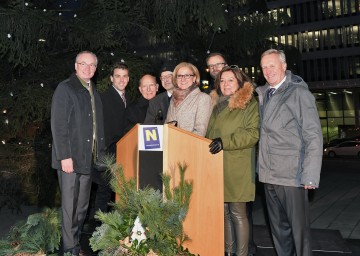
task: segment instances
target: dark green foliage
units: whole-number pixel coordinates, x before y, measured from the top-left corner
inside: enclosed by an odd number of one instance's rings
[[[145,255],[151,250],[160,255],[192,255],[182,249],[181,244],[189,238],[183,232],[182,224],[186,216],[192,191],[192,184],[184,180],[184,175],[187,167],[186,164],[178,164],[180,172],[181,180],[179,186],[172,189],[170,187],[170,178],[167,174],[163,176],[164,183],[166,194],[166,198],[158,191],[149,187],[139,190],[136,189],[136,181],[132,179],[126,180],[121,167],[116,165],[111,165],[112,161],[111,159],[107,161],[112,177],[111,184],[113,190],[118,194],[119,199],[114,205],[115,210],[110,213],[106,213],[98,212],[96,216],[103,224],[97,228],[90,240],[90,244],[93,250],[100,250],[100,255]],[[137,247],[137,240],[130,245],[124,244],[120,246],[120,241],[124,241],[129,238],[135,220],[138,216],[145,230],[146,240],[141,242]]]
[[[77,6],[70,9],[64,5],[60,7],[57,0],[9,0],[0,2],[0,112],[0,140],[5,142],[5,151],[21,142],[27,142],[34,152],[40,148],[33,144],[36,137],[49,131],[50,105],[53,92],[58,83],[67,78],[73,72],[76,54],[83,50],[93,51],[98,57],[99,61],[97,71],[94,79],[100,92],[105,91],[110,84],[109,73],[112,64],[122,59],[130,66],[130,82],[127,88],[129,94],[133,100],[139,96],[138,83],[141,76],[148,73],[158,76],[160,67],[165,60],[171,59],[176,62],[187,61],[194,63],[199,69],[203,80],[209,77],[205,70],[205,59],[208,50],[212,52],[219,51],[225,54],[230,64],[258,65],[259,53],[269,46],[264,40],[273,31],[276,24],[267,16],[265,0],[170,0],[95,0],[77,1]],[[26,166],[26,170],[34,167],[34,173],[26,176],[33,177],[38,181],[33,187],[46,182],[46,176],[40,174],[49,170],[50,163],[43,166]],[[15,165],[9,168],[14,172],[22,172]],[[34,157],[42,154],[33,152]],[[43,176],[45,181],[39,181]],[[258,10],[258,16],[254,14]]]
[[[6,240],[0,240],[0,255],[14,255],[18,253],[24,252],[33,254],[40,253],[44,254],[53,252],[59,248],[61,233],[61,220],[59,210],[46,208],[41,213],[33,214],[28,217],[27,221],[20,222],[13,226]]]

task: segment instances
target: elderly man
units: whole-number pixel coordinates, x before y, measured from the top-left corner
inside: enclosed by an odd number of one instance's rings
[[[265,194],[271,230],[274,243],[278,255],[299,255],[306,256],[312,254],[311,243],[308,197],[308,190],[317,188],[319,184],[322,159],[322,152],[323,138],[318,114],[314,98],[302,78],[291,73],[287,68],[285,54],[279,50],[271,49],[264,52],[261,57],[261,67],[267,84],[256,89],[259,95],[260,129],[259,155],[258,172],[260,181],[264,183]]]
[[[80,251],[80,239],[81,231],[86,215],[88,207],[91,188],[91,171],[98,158],[98,155],[105,149],[104,140],[102,102],[91,80],[97,68],[97,56],[91,52],[83,51],[77,55],[75,63],[75,73],[58,85],[55,91],[52,99],[51,116],[51,127],[53,139],[52,154],[52,167],[57,170],[61,193],[62,225],[62,233],[63,249],[64,253],[69,253],[73,255],[79,255]]]
[[[139,89],[141,96],[130,105],[127,107],[125,115],[125,132],[129,131],[130,129],[138,123],[143,123],[145,119],[150,100],[154,98],[158,90],[159,85],[157,83],[155,77],[149,74],[146,74],[140,79],[139,84]]]
[[[173,92],[174,86],[172,80],[172,73],[175,66],[172,62],[166,62],[161,69],[160,76],[161,83],[163,87],[166,91],[159,94],[155,97],[149,101],[149,104],[145,119],[144,124],[164,124],[167,114],[168,109],[172,95],[172,90]]]

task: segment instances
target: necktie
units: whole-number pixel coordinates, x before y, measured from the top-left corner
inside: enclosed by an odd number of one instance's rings
[[[123,93],[122,92],[121,97],[124,103],[124,104],[126,108],[126,102],[125,93]]]
[[[266,93],[267,95],[267,99],[270,99],[271,97],[274,93],[276,89],[274,88],[269,88]]]
[[[268,105],[267,104],[269,101],[271,97],[275,91],[275,88],[270,88],[266,91],[266,95],[264,101],[264,105]]]

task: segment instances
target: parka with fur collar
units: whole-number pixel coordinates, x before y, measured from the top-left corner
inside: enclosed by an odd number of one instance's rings
[[[224,154],[224,202],[246,202],[255,200],[255,146],[259,138],[259,121],[258,104],[253,95],[254,88],[250,83],[246,82],[243,87],[228,98],[221,96],[214,89],[210,94],[214,107],[209,123],[206,137],[212,139],[220,137],[222,139]]]

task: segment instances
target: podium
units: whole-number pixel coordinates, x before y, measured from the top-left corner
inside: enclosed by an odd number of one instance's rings
[[[210,140],[196,135],[171,125],[166,124],[162,126],[141,125],[137,125],[126,134],[122,139],[117,142],[116,162],[122,166],[124,174],[127,179],[132,178],[137,178],[137,188],[142,188],[143,176],[151,174],[154,177],[148,177],[144,180],[150,179],[154,183],[149,186],[163,186],[158,183],[160,178],[159,173],[163,172],[171,176],[171,186],[176,186],[180,180],[180,175],[177,167],[178,163],[187,163],[187,168],[184,179],[193,182],[193,191],[190,200],[189,211],[183,224],[184,232],[191,238],[182,245],[194,254],[204,256],[224,254],[224,207],[223,184],[223,152],[213,155],[209,151],[209,146]],[[138,133],[145,134],[145,128],[155,130],[160,127],[160,145],[161,150],[143,150],[144,145]],[[146,152],[151,154],[146,156]]]

